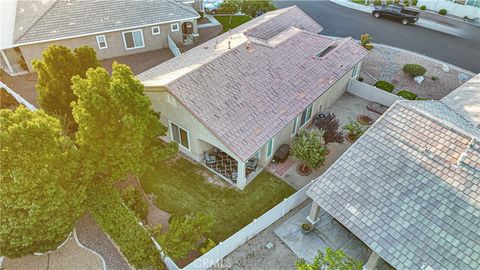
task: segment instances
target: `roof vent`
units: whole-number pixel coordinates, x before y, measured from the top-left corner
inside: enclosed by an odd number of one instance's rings
[[[325,56],[330,52],[337,47],[337,43],[336,45],[335,43],[328,46],[328,47],[319,52],[316,56],[319,57],[323,57]]]
[[[247,52],[250,52],[251,44],[251,42],[249,41],[247,41],[245,47]]]

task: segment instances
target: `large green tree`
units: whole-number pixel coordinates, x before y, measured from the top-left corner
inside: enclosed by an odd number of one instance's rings
[[[95,172],[97,180],[103,179],[111,183],[126,177],[130,172],[138,175],[146,168],[150,158],[157,159],[168,157],[177,151],[176,144],[170,144],[165,147],[157,147],[159,142],[158,137],[166,134],[167,129],[159,122],[159,115],[151,109],[151,101],[144,93],[143,85],[136,79],[128,66],[121,64],[113,63],[111,77],[104,68],[89,69],[84,79],[76,75],[72,80],[74,93],[78,96],[78,100],[73,103],[73,115],[79,127],[76,136],[76,142],[82,153],[83,158]]]
[[[0,146],[1,152],[0,159],[1,163],[0,178],[0,254],[13,258],[33,253],[37,251],[41,252],[57,247],[73,229],[74,223],[82,212],[82,203],[85,197],[85,187],[82,180],[84,171],[80,167],[78,152],[69,138],[63,135],[58,119],[49,116],[41,110],[32,112],[21,106],[14,111],[8,110],[0,110]]]
[[[72,85],[71,78],[77,75],[84,77],[86,72],[89,68],[94,68],[100,66],[95,53],[94,49],[86,46],[76,48],[73,52],[65,46],[53,45],[42,53],[42,60],[34,60],[33,63],[34,70],[38,73],[38,81],[36,87],[38,94],[38,101],[40,105],[47,113],[60,119],[63,128],[67,133],[76,132],[77,126],[72,116],[71,103],[77,99],[71,88]]]
[[[271,0],[243,0],[241,4],[241,11],[251,17],[255,17],[259,14],[263,14],[264,13],[275,9],[275,7],[272,2]]]

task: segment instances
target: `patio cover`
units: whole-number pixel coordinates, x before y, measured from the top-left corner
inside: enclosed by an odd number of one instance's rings
[[[396,103],[314,183],[307,193],[312,199],[333,216],[386,261],[398,269],[480,269],[480,130],[476,118],[462,115],[466,110],[458,114],[442,101],[401,101]],[[480,107],[480,100],[476,94],[468,96],[477,100],[473,102],[473,112]],[[480,87],[473,91],[478,94]]]

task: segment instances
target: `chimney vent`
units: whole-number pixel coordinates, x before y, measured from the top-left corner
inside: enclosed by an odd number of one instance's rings
[[[231,41],[228,41],[228,49],[231,49]]]

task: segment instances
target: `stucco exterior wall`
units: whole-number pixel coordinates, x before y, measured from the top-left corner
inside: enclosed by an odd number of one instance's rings
[[[352,70],[346,74],[339,80],[328,90],[317,99],[314,102],[312,108],[312,116],[308,122],[302,127],[297,127],[300,123],[301,113],[297,116],[296,126],[297,134],[299,130],[306,128],[320,111],[324,111],[334,104],[341,95],[346,92],[349,80],[352,75]],[[289,124],[285,127],[274,137],[273,154],[283,144],[288,144],[292,142],[295,137],[296,136],[292,136],[292,132],[294,121],[293,119]],[[267,159],[267,145],[264,145],[260,150],[259,166],[265,166],[271,161],[271,157]],[[359,63],[358,70],[361,68]]]
[[[212,145],[220,149],[231,156],[238,159],[227,147],[194,116],[167,91],[148,91],[147,89],[146,93],[151,99],[154,110],[161,113],[161,122],[169,128],[168,135],[164,138],[167,142],[172,140],[172,136],[170,128],[170,122],[172,122],[184,129],[189,133],[190,151],[182,147],[179,147],[180,151],[200,162],[203,158],[204,151],[209,150]]]
[[[86,36],[40,43],[19,46],[31,73],[33,71],[31,62],[35,59],[41,59],[41,53],[50,46],[55,44],[65,46],[73,49],[82,46],[89,46],[95,49],[97,56],[100,60],[105,59],[149,51],[164,48],[168,48],[167,39],[167,33],[172,38],[177,45],[183,44],[182,28],[181,26],[184,21],[179,22],[179,31],[173,32],[171,30],[171,23],[159,25],[160,27],[160,34],[153,36],[151,28],[156,25],[106,33],[98,34],[99,35],[105,35],[108,48],[103,49],[99,49],[96,38],[97,34]],[[122,32],[135,30],[140,28],[142,31],[144,42],[144,47],[140,48],[127,50],[125,46]],[[196,20],[189,20],[193,25],[194,33],[198,33]]]

